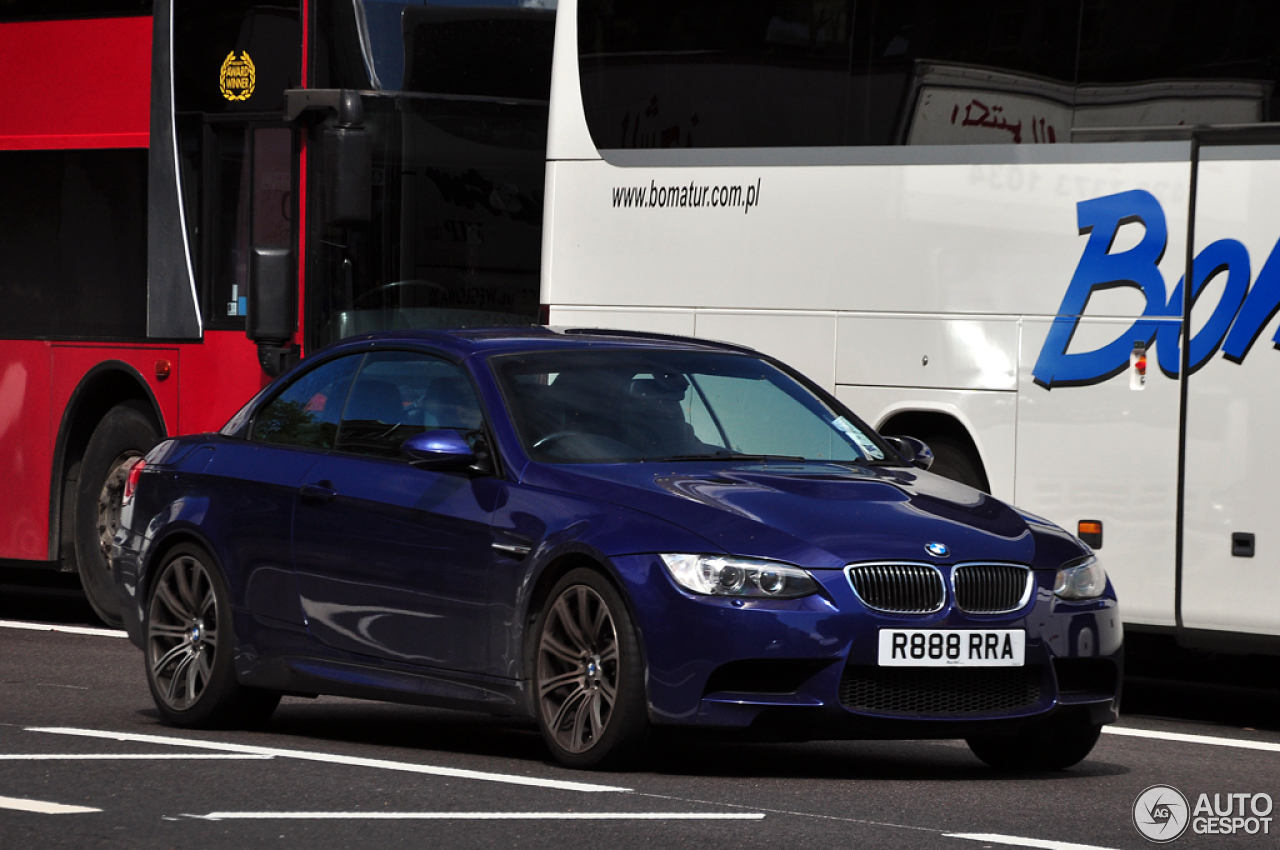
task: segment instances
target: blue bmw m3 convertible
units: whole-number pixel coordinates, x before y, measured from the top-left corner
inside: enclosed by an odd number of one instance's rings
[[[883,439],[828,394],[785,366],[745,348],[696,340],[615,332],[530,329],[388,333],[348,340],[316,353],[255,397],[218,433],[168,440],[131,468],[112,562],[130,639],[144,652],[146,676],[159,711],[171,724],[196,727],[261,723],[284,695],[332,694],[483,711],[532,719],[556,758],[577,768],[623,764],[653,729],[682,727],[782,740],[825,738],[964,738],[980,759],[1001,768],[1062,769],[1083,760],[1117,710],[1123,638],[1115,595],[1093,552],[1065,531],[980,492],[928,473],[928,447],[909,438]]]

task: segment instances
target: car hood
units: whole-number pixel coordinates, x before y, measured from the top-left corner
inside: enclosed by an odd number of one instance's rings
[[[1054,569],[1089,552],[1078,540],[1050,523],[1015,509],[989,495],[935,475],[908,468],[857,466],[816,462],[679,462],[593,465],[531,465],[525,483],[625,506],[658,517],[705,538],[717,550],[740,556],[779,560],[811,567],[839,567],[852,562],[887,559],[930,562],[1001,561]],[[948,553],[940,557],[925,550],[927,544],[943,544]]]

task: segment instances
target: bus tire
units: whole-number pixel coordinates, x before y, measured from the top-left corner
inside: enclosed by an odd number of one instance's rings
[[[934,461],[928,471],[985,492],[989,492],[985,478],[981,472],[979,462],[958,442],[943,436],[924,439],[934,454]]]
[[[110,408],[90,437],[81,466],[75,501],[74,530],[77,567],[87,599],[98,617],[108,625],[117,626],[122,622],[121,610],[108,557],[109,547],[119,525],[124,483],[133,462],[142,457],[160,440],[145,403],[137,401],[127,401]]]

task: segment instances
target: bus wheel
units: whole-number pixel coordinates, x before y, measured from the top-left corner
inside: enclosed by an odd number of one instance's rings
[[[119,526],[124,486],[130,467],[160,440],[143,403],[128,400],[107,412],[89,440],[81,467],[74,514],[75,548],[79,574],[87,599],[99,618],[109,625],[121,625],[122,619],[108,556],[111,543]]]
[[[934,461],[928,471],[985,492],[989,492],[988,486],[977,462],[964,447],[955,441],[942,436],[924,439],[934,454]]]

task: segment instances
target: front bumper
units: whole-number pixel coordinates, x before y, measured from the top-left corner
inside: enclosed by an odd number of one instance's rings
[[[971,615],[957,609],[952,598],[938,613],[923,615],[884,614],[870,610],[855,595],[844,570],[812,570],[821,593],[798,600],[743,600],[696,596],[676,587],[655,555],[614,558],[613,563],[634,604],[632,611],[646,655],[650,717],[655,724],[750,731],[763,737],[796,739],[852,737],[957,737],[1003,731],[1065,711],[1087,713],[1096,725],[1116,720],[1123,661],[1122,630],[1117,604],[1110,587],[1101,599],[1071,603],[1052,595],[1053,570],[1036,573],[1036,589],[1022,609],[1007,615]],[[879,667],[877,656],[881,628],[1020,629],[1027,635],[1024,667]]]

